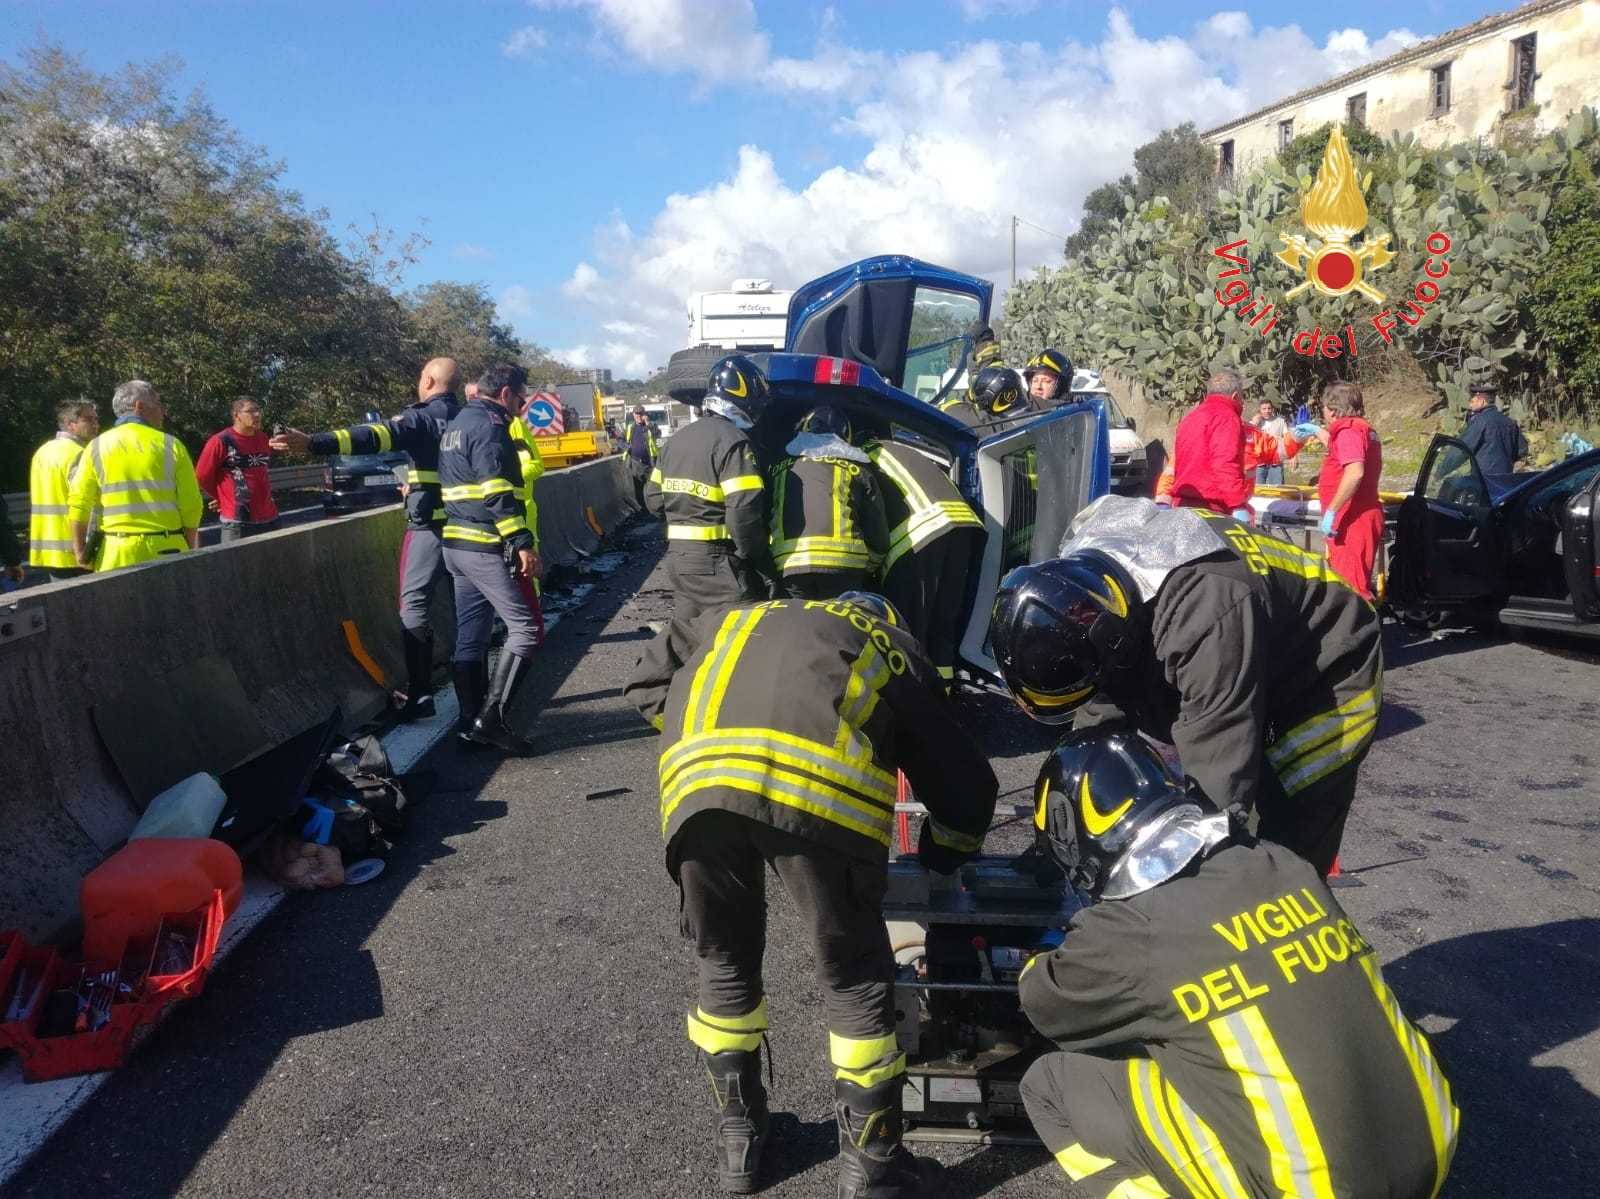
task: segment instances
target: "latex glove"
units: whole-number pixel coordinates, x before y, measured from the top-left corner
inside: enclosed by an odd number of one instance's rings
[[[1294,425],[1292,432],[1296,439],[1303,442],[1315,437],[1319,437],[1323,432],[1322,428],[1313,422],[1306,422]]]
[[[922,865],[935,872],[944,875],[952,874],[973,855],[942,846],[933,838],[931,820],[925,820],[920,831],[918,843],[918,856]]]
[[[1331,510],[1323,512],[1319,526],[1320,531],[1326,537],[1330,537],[1334,535],[1334,531],[1337,515],[1337,510]]]

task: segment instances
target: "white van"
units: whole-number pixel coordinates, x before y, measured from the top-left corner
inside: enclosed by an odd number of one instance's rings
[[[1134,420],[1124,414],[1111,395],[1098,371],[1085,369],[1074,370],[1071,392],[1072,400],[1095,399],[1105,406],[1110,439],[1112,487],[1119,493],[1148,493],[1149,477],[1146,447],[1137,432]]]

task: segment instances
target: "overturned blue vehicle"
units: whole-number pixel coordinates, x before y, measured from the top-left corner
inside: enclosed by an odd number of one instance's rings
[[[881,256],[857,262],[800,287],[791,298],[784,352],[754,356],[766,372],[774,397],[773,411],[757,431],[766,451],[775,456],[804,411],[823,401],[844,407],[857,430],[913,447],[941,464],[984,522],[986,537],[979,567],[969,579],[957,667],[973,678],[994,681],[999,677],[988,643],[988,616],[999,579],[1012,567],[1054,557],[1069,524],[1082,507],[1111,490],[1109,434],[1104,407],[1091,401],[1068,404],[984,437],[936,408],[964,374],[972,346],[971,330],[989,322],[993,287],[984,280],[903,256]]]

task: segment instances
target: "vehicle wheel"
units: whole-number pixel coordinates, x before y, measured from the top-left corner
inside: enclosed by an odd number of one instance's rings
[[[672,399],[682,403],[698,406],[704,397],[712,369],[728,352],[715,346],[697,346],[678,351],[671,356],[665,374],[665,387]]]

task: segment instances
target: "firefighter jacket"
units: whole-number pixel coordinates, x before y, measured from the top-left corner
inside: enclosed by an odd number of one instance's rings
[[[645,505],[652,514],[665,516],[667,537],[674,551],[694,547],[729,551],[765,574],[770,566],[763,478],[748,438],[730,420],[709,413],[675,432],[663,445],[645,487]]]
[[[963,395],[958,395],[940,404],[940,411],[958,420],[969,428],[978,432],[980,436],[990,431],[999,419],[981,411]]]
[[[773,561],[781,575],[841,572],[876,573],[888,549],[888,531],[878,476],[866,454],[837,437],[800,433],[787,447],[794,456],[781,462],[773,472],[771,529]]]
[[[311,435],[309,451],[317,455],[404,452],[412,459],[404,480],[408,487],[406,507],[409,524],[421,528],[437,527],[445,521],[444,505],[440,497],[439,443],[445,428],[461,409],[453,393],[442,391],[410,405],[398,415],[387,420]]]
[[[1238,397],[1210,393],[1180,421],[1174,439],[1174,500],[1183,507],[1205,508],[1226,514],[1247,503],[1254,486],[1244,473],[1244,426],[1241,416],[1242,406]]]
[[[1106,672],[1099,693],[1076,716],[1079,729],[1128,718],[1142,731],[1177,746],[1184,770],[1218,806],[1254,807],[1263,791],[1262,765],[1271,767],[1289,798],[1366,754],[1375,732],[1382,691],[1381,637],[1378,613],[1316,555],[1253,530],[1231,518],[1198,513],[1223,540],[1223,548],[1170,570],[1143,607],[1141,645],[1130,663]]]
[[[1314,868],[1280,845],[1260,844],[1225,844],[1197,867],[1132,898],[1096,904],[1075,914],[1059,949],[1031,960],[1018,983],[1023,1010],[1036,1029],[1066,1050],[1125,1053],[1134,1119],[1193,1195],[1234,1199],[1429,1199],[1444,1181],[1460,1123],[1450,1087],[1425,1037],[1402,1013],[1373,952]]]
[[[521,468],[509,428],[512,419],[503,407],[482,399],[469,401],[448,424],[439,443],[438,470],[446,516],[442,537],[445,548],[501,553],[503,548],[532,549],[535,543],[526,519]]]
[[[73,471],[68,504],[71,521],[86,524],[98,509],[99,527],[107,536],[130,537],[176,535],[199,526],[203,512],[203,500],[189,452],[176,437],[136,419],[125,417],[89,443],[78,469]]]
[[[925,546],[937,538],[960,528],[983,530],[982,522],[950,479],[947,472],[922,453],[906,445],[890,442],[876,442],[866,447],[870,459],[885,480],[884,501],[890,541],[881,569],[885,575],[903,556]]]
[[[35,566],[51,570],[69,570],[77,567],[68,508],[71,478],[85,447],[68,433],[58,432],[52,440],[41,445],[33,456],[30,468],[29,562]]]
[[[537,519],[538,510],[535,498],[535,483],[545,472],[545,465],[537,443],[537,438],[524,416],[511,419],[509,433],[514,443],[523,480],[522,496],[525,510],[525,518],[536,549],[539,543]]]
[[[681,665],[671,659],[670,637],[653,640],[624,693],[665,736],[659,767],[662,833],[668,844],[668,867],[676,874],[674,839],[693,814],[714,809],[735,812],[864,860],[884,863],[893,833],[898,770],[903,771],[929,812],[934,841],[958,854],[977,853],[992,817],[998,786],[988,761],[949,706],[942,681],[914,638],[847,603],[797,600],[763,602],[704,613],[695,627],[695,651]]]

